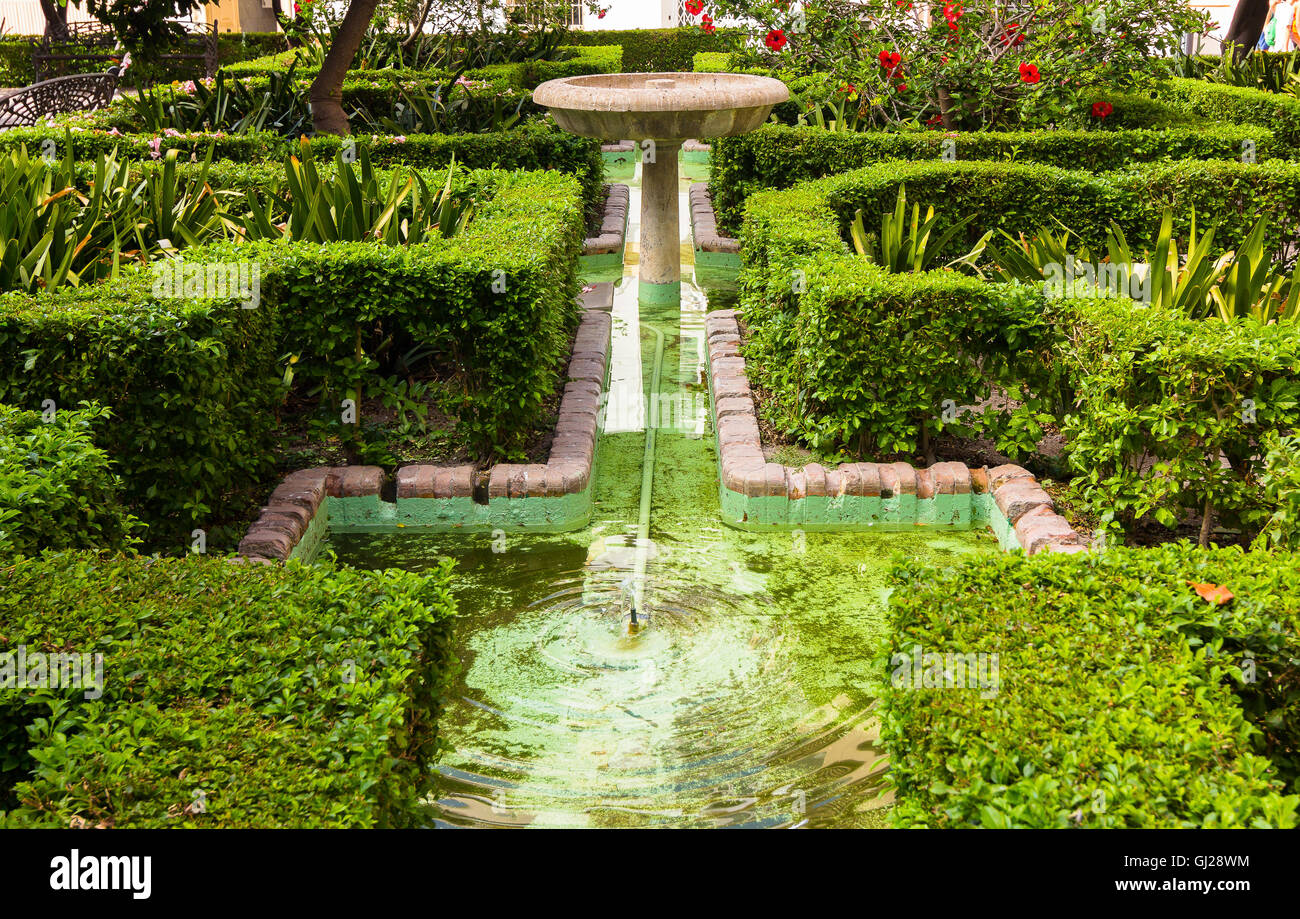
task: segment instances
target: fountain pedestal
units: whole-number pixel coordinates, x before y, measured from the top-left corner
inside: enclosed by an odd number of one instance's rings
[[[653,74],[599,74],[548,81],[534,89],[533,101],[550,109],[560,127],[573,133],[605,140],[626,138],[642,141],[643,155],[639,286],[641,300],[661,302],[680,298],[680,229],[678,213],[678,164],[680,147],[687,137],[710,138],[746,133],[763,124],[773,106],[790,98],[785,84],[772,78],[728,73],[657,73]]]
[[[682,140],[654,140],[644,151],[642,162],[642,177],[638,279],[639,299],[649,302],[676,302],[680,297],[681,263],[679,201],[679,156]],[[647,161],[644,155],[651,155],[654,161]]]

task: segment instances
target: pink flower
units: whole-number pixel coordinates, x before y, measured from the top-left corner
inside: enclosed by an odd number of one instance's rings
[[[107,132],[111,136],[122,136],[121,132],[115,127],[114,127]]]
[[[151,156],[154,160],[160,158],[162,138],[154,138],[149,141],[149,146],[151,150]]]
[[[188,94],[193,94],[196,90],[196,83],[192,80],[187,80],[181,87],[182,91]]]
[[[406,136],[399,135],[392,138],[392,142],[400,144],[404,144],[407,140]]]
[[[177,131],[176,129],[170,128],[165,128],[164,131],[164,135],[170,137],[177,137],[181,136],[181,132]]]

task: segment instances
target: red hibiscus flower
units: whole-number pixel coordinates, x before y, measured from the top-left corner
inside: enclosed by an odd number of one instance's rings
[[[781,51],[786,45],[788,41],[783,31],[779,29],[773,29],[768,32],[765,41],[766,46],[771,50],[775,52]]]
[[[942,123],[942,115],[936,114],[929,118],[926,122],[927,125],[936,125]]]
[[[712,17],[708,14],[703,14],[700,25],[701,29],[707,33],[713,33],[717,28],[714,26]]]
[[[1105,118],[1113,112],[1113,105],[1105,101],[1094,102],[1091,108],[1091,113],[1093,117],[1100,118]]]
[[[856,88],[854,84],[846,83],[841,85],[840,92],[845,95],[849,95],[856,91]]]
[[[893,52],[882,50],[878,56],[880,64],[890,75],[899,67],[901,60],[901,55],[897,52]]]
[[[944,15],[950,24],[961,18],[964,14],[963,6],[959,3],[950,3],[945,3],[944,11]]]
[[[597,19],[604,19],[608,11],[607,9],[602,8],[597,11]]]
[[[897,87],[897,91],[901,93],[907,91],[907,84],[900,82]]]
[[[686,12],[692,16],[696,16],[702,13],[704,7],[703,0],[686,0],[683,6]]]
[[[1030,84],[1037,84],[1041,79],[1039,71],[1036,65],[1024,62],[1020,62],[1019,71],[1021,81]]]
[[[1017,22],[1012,22],[1005,27],[1003,39],[1003,44],[1010,46],[1017,46],[1021,45],[1025,42],[1026,38],[1025,34],[1021,31],[1021,27]]]
[[[912,0],[895,0],[895,5],[899,8],[905,10],[909,10],[912,8],[913,4]]]

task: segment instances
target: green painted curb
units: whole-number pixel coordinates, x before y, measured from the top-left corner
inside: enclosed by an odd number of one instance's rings
[[[642,304],[658,305],[679,303],[681,298],[681,282],[660,283],[638,282],[638,302]]]

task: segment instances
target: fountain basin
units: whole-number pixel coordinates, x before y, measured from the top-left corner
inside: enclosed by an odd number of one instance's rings
[[[789,99],[787,85],[773,78],[731,73],[624,73],[587,75],[548,81],[535,88],[534,101],[549,108],[560,126],[571,133],[608,140],[626,139],[666,141],[681,141],[691,137],[709,138],[746,133],[762,125],[775,105]]]
[[[775,105],[789,99],[789,91],[782,81],[766,77],[725,73],[591,74],[549,81],[534,89],[533,101],[550,109],[560,127],[572,133],[604,140],[632,139],[642,142],[642,190],[638,287],[641,302],[677,302],[680,297],[680,246],[678,166],[680,146],[687,138],[712,138],[745,133],[760,127]]]

